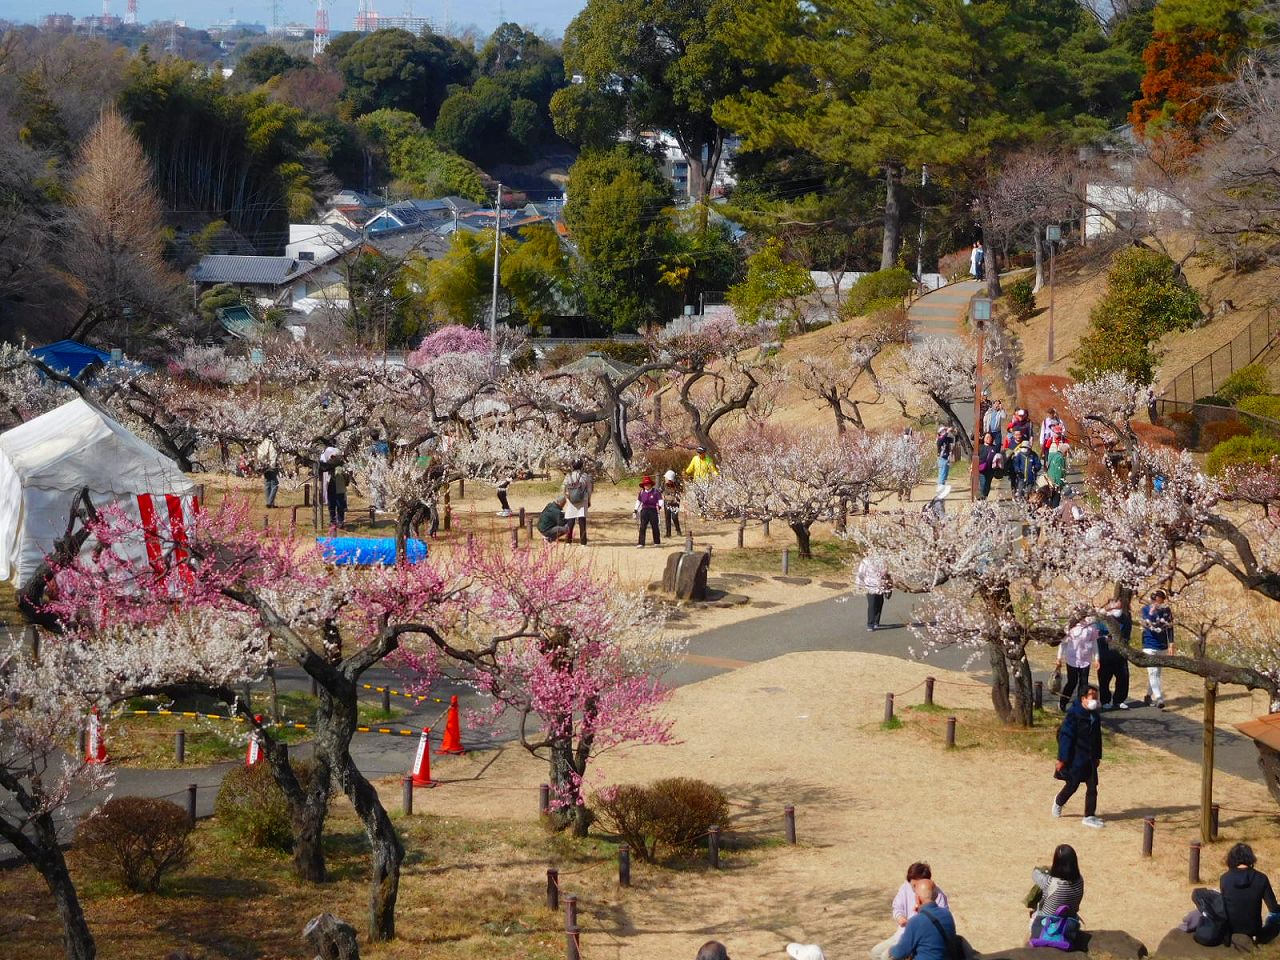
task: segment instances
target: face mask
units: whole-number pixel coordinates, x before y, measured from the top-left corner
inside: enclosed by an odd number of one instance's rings
[[[1087,699],[1082,702],[1083,707],[1087,710],[1092,711],[1096,710],[1099,704],[1097,699]]]

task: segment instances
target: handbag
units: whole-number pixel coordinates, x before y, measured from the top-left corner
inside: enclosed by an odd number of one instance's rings
[[[1043,898],[1043,891],[1038,884],[1033,884],[1031,888],[1023,900],[1023,905],[1029,909],[1035,909]]]
[[[1063,679],[1060,665],[1055,667],[1049,684],[1048,693],[1056,695],[1061,693],[1063,686]]]

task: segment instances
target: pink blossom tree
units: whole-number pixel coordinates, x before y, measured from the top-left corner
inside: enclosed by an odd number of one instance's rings
[[[453,324],[441,327],[427,336],[417,348],[408,355],[406,361],[409,365],[419,367],[446,354],[475,354],[488,355],[491,351],[491,343],[488,334],[475,328]]]
[[[793,531],[801,557],[811,557],[811,528],[815,522],[837,520],[848,503],[871,500],[917,482],[923,453],[918,440],[894,434],[872,434],[850,430],[835,437],[819,430],[793,430],[767,426],[734,434],[722,445],[718,476],[692,481],[686,488],[686,496],[695,508],[710,516],[732,519],[783,520]]]

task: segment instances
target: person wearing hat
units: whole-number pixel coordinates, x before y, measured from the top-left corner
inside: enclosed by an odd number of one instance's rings
[[[1014,451],[1020,443],[1031,440],[1032,426],[1027,412],[1023,407],[1015,410],[1013,419],[1009,422],[1007,438],[1005,444],[1006,449]]]
[[[659,530],[659,512],[663,506],[663,499],[661,491],[657,490],[652,477],[647,475],[642,478],[634,510],[639,522],[639,533],[638,548],[645,547],[646,528],[652,528],[654,546],[661,545]]]
[[[789,943],[786,949],[787,956],[793,960],[825,960],[825,955],[820,947],[816,944],[811,944]]]
[[[696,481],[703,480],[708,480],[718,475],[719,471],[712,458],[708,453],[706,447],[699,445],[696,449],[695,454],[684,470],[684,475]]]
[[[668,469],[663,476],[663,484],[661,489],[664,507],[663,511],[665,518],[665,536],[671,538],[673,525],[677,535],[681,533],[680,518],[680,492],[678,476],[674,470]]]
[[[1041,461],[1029,441],[1024,439],[1018,443],[1010,460],[1010,478],[1014,498],[1026,499],[1036,488],[1036,483],[1042,467]]]

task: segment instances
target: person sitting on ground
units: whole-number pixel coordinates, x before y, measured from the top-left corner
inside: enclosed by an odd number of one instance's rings
[[[907,868],[906,879],[897,892],[892,903],[892,913],[897,927],[892,935],[871,949],[870,956],[875,960],[887,960],[891,948],[899,942],[905,927],[912,917],[918,912],[920,904],[915,893],[914,882],[923,879],[931,879],[931,870],[928,863],[914,862]],[[935,903],[940,907],[949,909],[948,901],[942,890],[935,885],[936,898]]]
[[[1230,933],[1247,935],[1259,943],[1269,943],[1280,934],[1280,906],[1266,874],[1256,870],[1256,856],[1249,845],[1237,842],[1228,853],[1226,860],[1228,868],[1219,881]],[[1261,909],[1264,903],[1270,912],[1263,922]]]
[[[912,883],[918,907],[917,912],[902,929],[902,937],[889,951],[890,960],[953,960],[962,952],[956,948],[958,938],[954,919],[949,909],[940,906],[936,903],[938,890],[930,878],[920,878]]]
[[[731,960],[727,951],[724,945],[717,941],[708,941],[700,947],[694,960]]]
[[[811,944],[789,943],[786,949],[787,956],[793,960],[825,960],[825,955],[819,945],[815,944]]]
[[[1035,867],[1032,874],[1033,883],[1040,889],[1040,896],[1031,913],[1031,930],[1033,938],[1038,932],[1038,922],[1047,917],[1056,916],[1061,908],[1066,908],[1066,915],[1077,916],[1084,894],[1084,882],[1079,869],[1077,856],[1074,848],[1067,844],[1060,844],[1054,852],[1050,868]]]
[[[547,504],[540,514],[537,524],[537,528],[547,542],[554,542],[560,540],[569,541],[572,536],[572,528],[566,519],[563,509],[567,499],[562,495]]]

